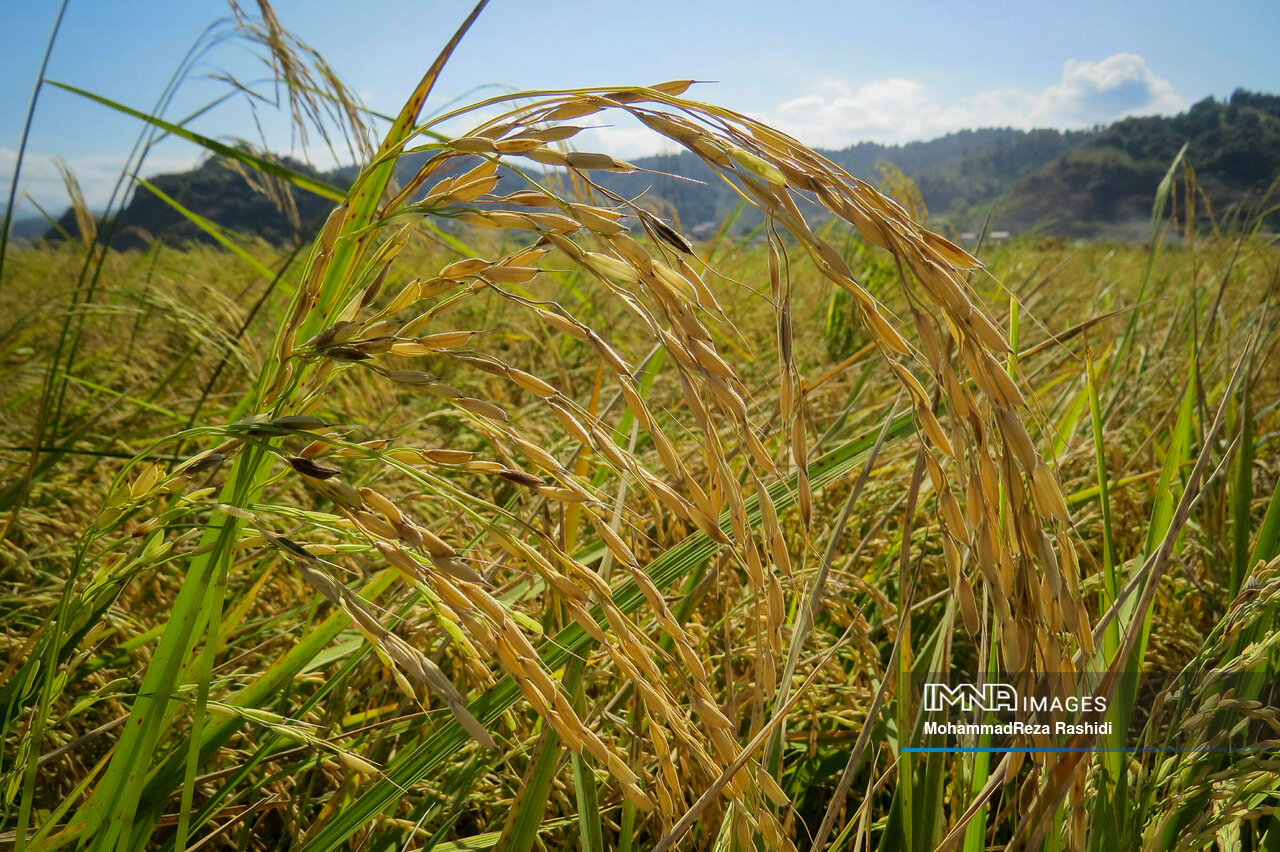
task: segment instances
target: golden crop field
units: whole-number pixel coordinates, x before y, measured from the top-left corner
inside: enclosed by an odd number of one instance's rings
[[[1189,174],[1172,163],[1145,243],[1070,243],[1032,236],[966,250],[923,225],[904,177],[878,189],[768,125],[688,97],[688,83],[500,95],[447,116],[474,129],[443,137],[418,116],[447,50],[380,139],[349,189],[335,188],[239,148],[214,149],[265,182],[323,195],[333,211],[297,252],[229,233],[171,202],[216,242],[109,249],[86,212],[77,239],[7,247],[0,284],[0,627],[0,846],[7,849],[603,850],[1280,849],[1277,678],[1280,596],[1279,250],[1258,227],[1212,230],[1185,213]],[[760,228],[691,241],[678,222],[597,180],[631,164],[572,144],[578,125],[619,110],[696,155],[764,215]],[[928,726],[930,674],[1004,683],[1019,694],[1090,700],[1065,730],[949,737]],[[263,23],[256,38],[297,98],[299,121],[351,97],[285,34]],[[407,181],[393,167],[408,152],[424,156]],[[347,132],[369,133],[351,108]]]

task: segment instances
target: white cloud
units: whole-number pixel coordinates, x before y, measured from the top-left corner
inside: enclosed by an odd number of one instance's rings
[[[1065,64],[1060,82],[1043,90],[1031,92],[1015,88],[991,89],[946,102],[918,81],[900,77],[879,79],[856,87],[843,80],[820,80],[813,92],[781,104],[773,113],[762,117],[811,145],[840,148],[861,140],[895,143],[931,138],[960,129],[997,126],[1074,128],[1109,122],[1126,116],[1177,112],[1188,105],[1167,80],[1157,77],[1137,54],[1120,53],[1097,62],[1070,60]]]
[[[1038,111],[1047,118],[1065,123],[1090,124],[1131,115],[1175,112],[1186,107],[1186,101],[1177,95],[1168,81],[1158,77],[1148,68],[1143,58],[1135,54],[1120,53],[1098,62],[1068,60],[1065,65],[1061,83],[1046,90],[1039,98]]]

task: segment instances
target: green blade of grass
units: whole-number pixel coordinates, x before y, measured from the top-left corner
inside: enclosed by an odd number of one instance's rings
[[[501,852],[530,852],[542,824],[551,784],[559,764],[561,745],[559,736],[549,724],[544,724],[542,732],[535,747],[531,764],[523,779],[496,847]]]
[[[379,204],[393,177],[398,154],[412,135],[422,109],[447,61],[489,0],[480,0],[436,58],[413,91],[385,136],[370,166],[364,169],[348,194],[335,200],[345,201],[348,208],[334,252],[320,289],[316,310],[312,311],[298,332],[302,340],[314,334],[326,320],[329,312],[344,303],[344,296],[355,277],[352,273],[360,250],[367,249],[369,240],[355,236],[377,219]]]
[[[573,776],[581,852],[604,852],[603,820],[600,810],[596,779],[590,769],[586,756],[571,752],[570,759]],[[585,668],[585,660],[578,658],[571,661],[566,668],[565,686],[570,695],[574,709],[581,717],[585,717],[588,708],[582,682],[582,675]]]
[[[174,604],[171,617],[157,647],[101,782],[78,812],[74,822],[84,819],[88,848],[96,850],[128,849],[147,774],[162,732],[168,723],[171,703],[180,672],[186,664],[200,630],[212,615],[210,611],[209,591],[225,571],[240,525],[238,520],[226,514],[208,526],[201,541],[202,551],[193,559]],[[263,485],[256,471],[263,462],[263,451],[251,448],[238,458],[224,490],[228,503],[247,505]]]
[[[150,182],[140,176],[134,175],[134,180],[155,195],[189,221],[195,225],[225,248],[243,260],[268,281],[276,277],[274,273],[228,237],[221,227],[187,208]]]
[[[1104,432],[1104,425],[1098,391],[1097,375],[1091,353],[1086,347],[1086,385],[1091,418],[1098,488],[1103,524],[1103,578],[1107,599],[1101,602],[1100,613],[1110,608],[1118,593],[1116,548],[1110,497],[1110,480]],[[1107,630],[1104,641],[1104,652],[1107,658],[1114,654],[1119,642],[1118,626],[1112,625]]]
[[[1192,440],[1195,411],[1195,380],[1193,372],[1188,377],[1176,420],[1171,430],[1160,477],[1155,490],[1152,513],[1148,523],[1143,557],[1149,557],[1162,542],[1171,525],[1179,496],[1177,486],[1184,469],[1194,458]]]
[[[230,146],[177,125],[80,88],[53,80],[46,80],[50,85],[78,95],[145,122],[174,135],[201,146],[214,153],[234,160],[256,170],[288,182],[300,188],[335,201],[342,201],[346,194],[337,187],[256,156],[246,151]]]
[[[1252,517],[1254,458],[1253,414],[1251,400],[1250,387],[1247,380],[1242,390],[1238,414],[1240,425],[1240,435],[1234,471],[1231,480],[1230,509],[1233,541],[1231,569],[1229,583],[1229,594],[1233,598],[1238,594],[1249,568],[1249,558],[1252,530]]]
[[[1161,245],[1161,228],[1165,211],[1171,194],[1173,180],[1176,170],[1187,150],[1189,143],[1185,143],[1176,155],[1158,186],[1153,203],[1151,221],[1151,240],[1146,264],[1135,302],[1124,332],[1120,338],[1115,355],[1110,363],[1117,366],[1121,364],[1123,355],[1127,354],[1136,330],[1140,312]],[[1112,404],[1120,398],[1117,394]]]
[[[1249,568],[1260,562],[1269,562],[1280,554],[1280,482],[1278,482],[1256,536],[1249,559]]]

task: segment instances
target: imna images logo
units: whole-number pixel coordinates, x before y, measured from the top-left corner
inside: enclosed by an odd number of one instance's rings
[[[955,738],[985,737],[1004,738],[999,742],[992,740],[980,745],[965,744],[968,740],[952,740],[950,745],[905,746],[903,752],[999,751],[1009,749],[1018,738],[1042,736],[1111,735],[1113,722],[1097,718],[1107,709],[1104,695],[1020,695],[1013,685],[1001,682],[991,682],[980,685],[970,683],[924,682],[922,712],[928,714],[943,713],[950,709],[962,714],[1003,712],[1013,714],[1014,718],[990,719],[975,724],[926,718],[922,729],[925,736],[943,736]],[[1017,747],[1018,751],[1060,751],[1066,746],[1046,746],[1038,742],[1035,746]]]
[[[989,712],[1018,710],[1018,694],[1012,685],[1001,683],[988,683],[981,686],[967,683],[958,684],[954,687],[944,683],[925,683],[924,687],[923,700],[923,711],[928,712],[941,712],[945,706],[956,707],[962,712],[969,713],[978,710]]]

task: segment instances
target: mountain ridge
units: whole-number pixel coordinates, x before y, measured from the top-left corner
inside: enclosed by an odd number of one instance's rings
[[[1238,89],[1225,101],[1207,97],[1178,115],[1122,119],[1108,126],[1082,130],[990,128],[957,131],[935,139],[895,145],[866,142],[820,153],[856,177],[877,184],[880,163],[890,162],[915,183],[932,216],[930,226],[948,230],[975,229],[989,218],[994,227],[1018,233],[1033,230],[1069,237],[1110,238],[1140,235],[1157,187],[1184,142],[1187,146],[1186,162],[1194,174],[1216,220],[1249,218],[1249,206],[1260,207],[1280,179],[1280,97]],[[285,185],[249,176],[213,156],[189,171],[155,176],[149,182],[195,212],[224,228],[280,243],[295,239],[326,215],[331,202]],[[644,196],[647,203],[697,237],[719,226],[738,206],[738,195],[691,153],[685,151],[633,159],[642,172],[592,174],[604,187],[626,197]],[[119,248],[139,247],[157,235],[173,241],[208,240],[208,236],[141,186],[114,224],[112,244]],[[345,187],[355,172],[351,167],[323,173],[295,160],[281,159],[285,166]],[[758,214],[748,210],[735,225],[742,230],[758,225]],[[75,217],[69,209],[58,222],[62,229],[75,234]],[[422,160],[405,159],[397,170],[406,178]],[[57,239],[58,228],[49,228],[44,237]],[[681,180],[661,173],[677,174],[694,180]]]

